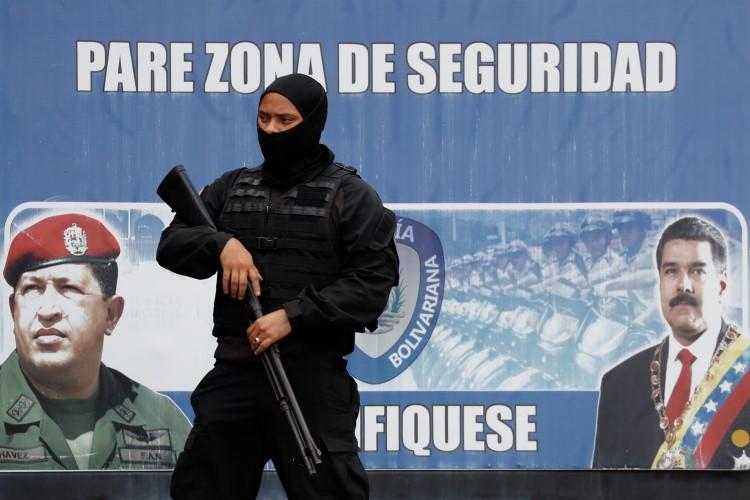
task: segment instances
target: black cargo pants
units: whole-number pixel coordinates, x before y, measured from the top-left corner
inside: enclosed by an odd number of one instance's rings
[[[278,407],[260,363],[249,365],[221,361],[203,378],[190,399],[196,415],[195,425],[177,462],[171,481],[171,497],[176,500],[209,499],[251,499],[256,497],[265,463],[271,459],[289,499],[369,499],[369,487],[367,477],[357,454],[357,444],[354,433],[359,406],[359,396],[355,382],[347,373],[344,360],[297,360],[290,362],[285,359],[285,368],[311,433],[322,453],[322,461],[312,479],[308,476],[286,418]]]

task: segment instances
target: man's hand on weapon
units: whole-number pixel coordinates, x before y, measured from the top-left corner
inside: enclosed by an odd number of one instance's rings
[[[220,260],[223,272],[222,279],[223,292],[238,300],[244,300],[249,286],[253,288],[248,296],[249,314],[256,320],[246,333],[256,354],[260,354],[292,331],[284,309],[264,316],[257,297],[260,293],[260,282],[263,278],[254,264],[252,256],[238,239],[232,237],[221,251]],[[288,420],[302,459],[309,475],[316,474],[316,465],[321,464],[321,454],[312,437],[297,402],[280,358],[279,349],[271,349],[268,353],[260,358],[280,408]],[[179,165],[173,168],[159,185],[157,192],[167,204],[191,226],[206,226],[216,231],[216,226],[189,178],[183,166]]]
[[[223,270],[222,283],[223,290],[225,294],[229,294],[233,299],[244,300],[249,281],[256,296],[260,296],[260,282],[263,278],[254,264],[252,256],[240,241],[236,238],[232,238],[227,241],[220,255],[220,262]]]
[[[285,310],[281,309],[262,316],[251,324],[251,326],[247,329],[246,334],[255,355],[259,355],[271,346],[289,334],[292,329]]]

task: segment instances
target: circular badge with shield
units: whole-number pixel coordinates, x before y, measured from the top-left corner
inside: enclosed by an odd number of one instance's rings
[[[445,273],[443,249],[437,234],[427,226],[415,220],[403,217],[398,219],[395,239],[400,262],[400,283],[392,289],[386,308],[378,320],[378,328],[373,332],[357,333],[355,351],[349,357],[349,370],[354,377],[371,384],[382,383],[392,379],[408,368],[420,354],[429,340],[437,321],[443,297]]]

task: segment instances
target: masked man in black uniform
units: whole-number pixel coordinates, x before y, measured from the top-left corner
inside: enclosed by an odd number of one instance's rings
[[[353,351],[355,332],[375,329],[392,287],[398,281],[398,259],[394,241],[395,215],[384,207],[376,192],[351,169],[334,161],[334,154],[319,141],[327,115],[327,99],[323,87],[310,77],[297,74],[278,78],[261,96],[257,120],[258,139],[265,161],[259,168],[241,168],[226,173],[200,193],[219,230],[188,226],[177,217],[163,233],[157,254],[158,263],[175,272],[201,279],[218,272],[214,308],[214,334],[217,338],[216,365],[197,386],[191,400],[196,416],[195,425],[172,477],[172,496],[177,499],[198,498],[253,498],[257,493],[264,464],[271,458],[289,498],[368,498],[368,480],[357,454],[358,447],[354,432],[360,402],[356,383],[348,374],[343,356]],[[315,476],[309,478],[287,422],[277,405],[258,356],[277,342],[284,365],[312,435],[323,454]],[[245,295],[249,288],[260,300],[265,315],[250,325]]]

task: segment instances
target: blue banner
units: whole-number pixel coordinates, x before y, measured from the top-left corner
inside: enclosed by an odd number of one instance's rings
[[[747,216],[748,114],[750,9],[746,2],[701,3],[628,1],[366,2],[258,2],[80,2],[0,0],[0,68],[0,124],[2,263],[13,238],[46,217],[78,212],[105,224],[119,243],[120,288],[125,304],[116,332],[104,340],[103,363],[171,400],[187,419],[154,425],[143,446],[178,453],[192,414],[188,395],[212,364],[212,281],[190,280],[164,271],[155,261],[156,242],[173,215],[156,195],[156,186],[173,164],[185,164],[199,189],[230,169],[261,164],[255,124],[258,96],[278,75],[306,72],[327,88],[330,109],[323,139],[341,162],[354,167],[396,214],[401,282],[394,288],[376,331],[358,335],[348,365],[363,394],[357,434],[365,467],[391,469],[532,468],[589,469],[595,459],[599,394],[603,375],[635,354],[657,345],[672,332],[664,316],[656,247],[666,227],[681,217],[696,217],[717,228],[726,241],[726,268],[721,279],[720,318],[748,332]],[[45,468],[53,453],[33,444],[18,446],[0,436],[0,469]],[[0,408],[9,425],[19,425],[34,412],[35,392],[13,386]],[[14,363],[19,319],[12,301],[0,307],[0,361]],[[117,447],[123,466],[170,468],[173,455],[150,458],[135,454],[133,436],[118,434]],[[726,432],[730,454],[741,469],[750,447],[750,422]],[[658,424],[659,414],[646,373],[643,394]],[[168,448],[159,430],[175,427]],[[113,417],[127,420],[128,413],[112,407]],[[1,291],[10,296],[14,285],[3,281]],[[80,460],[59,468],[87,468]]]

